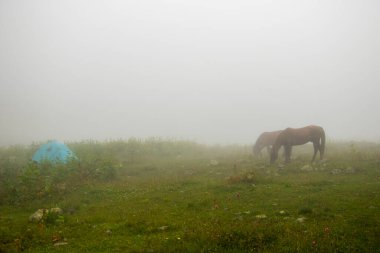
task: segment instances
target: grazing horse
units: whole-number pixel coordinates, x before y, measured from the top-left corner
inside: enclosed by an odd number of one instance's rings
[[[305,144],[312,141],[314,148],[314,154],[312,160],[314,162],[316,155],[319,150],[320,154],[320,158],[322,161],[323,157],[325,148],[325,133],[323,127],[311,125],[306,127],[296,129],[294,128],[287,128],[280,133],[277,138],[273,146],[271,153],[270,162],[273,163],[277,159],[278,155],[278,151],[282,145],[284,146],[285,152],[285,163],[288,163],[290,161],[292,146]]]
[[[261,150],[266,147],[269,155],[271,153],[270,150],[281,131],[274,131],[272,132],[263,132],[258,138],[255,143],[253,147],[253,153],[256,157],[259,153],[260,155]]]

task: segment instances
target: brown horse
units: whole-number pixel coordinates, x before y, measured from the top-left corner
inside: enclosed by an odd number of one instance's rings
[[[277,159],[278,155],[278,151],[282,145],[284,146],[285,152],[285,163],[289,163],[292,150],[292,146],[305,144],[312,141],[314,148],[314,154],[312,160],[314,162],[316,155],[319,150],[320,154],[320,159],[322,160],[324,155],[325,145],[325,133],[323,127],[311,125],[306,127],[296,129],[294,128],[287,128],[280,133],[277,138],[273,146],[271,154],[270,161],[272,163]]]
[[[253,147],[253,153],[256,157],[259,153],[260,155],[261,150],[266,147],[269,155],[271,153],[270,150],[270,149],[273,145],[274,144],[276,139],[280,133],[282,131],[275,131],[271,132],[263,132],[258,138],[255,143]]]

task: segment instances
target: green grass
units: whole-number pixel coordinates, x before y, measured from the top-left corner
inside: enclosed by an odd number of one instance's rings
[[[312,165],[313,171],[300,170],[311,158],[311,146],[306,146],[295,149],[293,162],[281,168],[269,165],[265,155],[260,159],[253,159],[248,146],[205,146],[190,142],[153,139],[131,141],[70,143],[69,145],[81,159],[80,163],[54,167],[29,165],[28,160],[36,147],[13,147],[0,149],[0,252],[229,252],[380,252],[380,145],[361,143],[328,143],[327,162]],[[28,222],[28,217],[39,208],[51,208],[58,206],[64,210],[64,222],[48,222],[37,224]],[[54,247],[56,242],[68,244]]]

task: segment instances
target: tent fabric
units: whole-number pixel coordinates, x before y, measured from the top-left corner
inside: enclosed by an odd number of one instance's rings
[[[49,141],[49,142],[40,146],[40,147],[35,153],[32,158],[33,161],[40,163],[44,161],[48,161],[54,163],[59,162],[66,163],[70,160],[72,159],[76,159],[76,157],[74,153],[64,144],[58,141]]]

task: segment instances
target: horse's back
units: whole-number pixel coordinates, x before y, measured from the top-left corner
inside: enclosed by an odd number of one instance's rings
[[[299,128],[286,128],[290,130],[287,130],[297,134],[298,133],[311,134],[320,133],[324,132],[324,129],[320,126],[314,125],[310,125],[305,127]]]
[[[320,138],[323,132],[324,135],[324,131],[322,127],[314,125],[310,125],[305,127],[299,128],[287,128],[282,131],[277,139],[278,139],[279,142],[287,143],[291,145],[302,145],[308,142],[313,141]]]
[[[324,131],[324,129],[320,126],[314,125],[310,125],[305,128],[307,128],[312,129],[318,131]]]
[[[259,137],[260,141],[264,144],[268,145],[272,145],[274,143],[278,136],[281,132],[281,130],[277,131],[269,132],[263,132]]]
[[[316,137],[320,137],[320,136],[324,135],[324,129],[320,126],[314,125],[309,125],[311,126],[308,126],[309,131],[310,129],[310,133]]]

